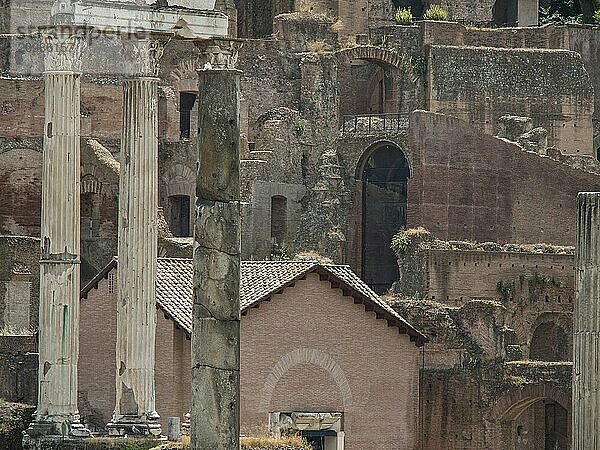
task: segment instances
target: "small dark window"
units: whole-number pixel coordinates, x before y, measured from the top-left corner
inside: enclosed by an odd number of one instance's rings
[[[273,196],[271,199],[271,239],[273,243],[282,244],[284,241],[287,230],[287,199],[283,196]]]
[[[182,139],[190,139],[191,121],[191,116],[194,105],[197,97],[195,93],[182,92],[180,95],[180,135]]]
[[[190,237],[190,196],[184,195],[177,195],[168,197],[168,211],[169,223],[172,234],[176,237]]]

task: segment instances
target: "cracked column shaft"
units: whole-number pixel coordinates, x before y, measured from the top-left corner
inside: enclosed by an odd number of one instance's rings
[[[578,197],[578,212],[576,258],[576,299],[574,307],[573,370],[572,414],[572,450],[589,450],[600,449],[600,435],[598,427],[598,417],[600,413],[600,374],[597,369],[600,361],[600,193],[580,193]]]
[[[46,435],[69,435],[85,436],[90,434],[80,423],[77,405],[77,367],[79,351],[80,230],[80,80],[81,58],[85,43],[85,30],[64,26],[44,28],[43,35],[45,50],[45,128],[43,154],[40,282],[38,403],[34,421],[26,433],[31,437]]]
[[[157,257],[158,161],[158,80],[155,76],[162,51],[162,43],[156,40],[137,40],[128,35],[123,41],[126,66],[134,75],[123,82],[123,129],[121,145],[121,164],[119,194],[117,290],[116,396],[116,403],[112,421],[108,426],[111,435],[138,434],[154,436],[162,434],[155,405],[155,353],[156,307],[155,289]]]
[[[240,272],[240,228],[239,175],[240,170],[239,99],[240,72],[236,70],[199,70],[199,118],[198,159],[196,193],[197,201],[195,231],[193,328],[192,341],[192,381],[191,448],[195,450],[231,450],[239,448],[240,417],[239,412],[240,323],[239,294]]]

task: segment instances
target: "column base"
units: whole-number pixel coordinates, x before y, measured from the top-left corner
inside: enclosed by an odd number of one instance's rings
[[[72,421],[50,421],[34,420],[24,432],[24,440],[29,439],[34,440],[40,438],[50,438],[55,437],[62,438],[66,437],[81,438],[85,438],[91,436],[91,432],[78,420]]]
[[[123,417],[118,420],[114,420],[107,424],[107,429],[110,436],[120,437],[127,436],[135,436],[155,438],[161,436],[162,431],[161,426],[156,420],[144,420],[138,417],[128,418],[130,417]]]

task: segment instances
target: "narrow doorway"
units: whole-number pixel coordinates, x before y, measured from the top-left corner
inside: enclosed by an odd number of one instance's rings
[[[169,212],[168,216],[169,218],[168,222],[172,233],[175,237],[190,237],[190,196],[184,195],[176,195],[168,197],[168,202]]]
[[[379,293],[383,293],[389,289],[392,283],[398,279],[398,269],[396,256],[391,249],[391,241],[394,235],[401,229],[406,227],[407,188],[410,171],[408,163],[403,151],[395,144],[387,142],[377,144],[366,152],[367,158],[363,165],[360,176],[362,184],[362,277],[369,286]]]

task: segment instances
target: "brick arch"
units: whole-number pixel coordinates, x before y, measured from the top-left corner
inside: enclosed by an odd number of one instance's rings
[[[370,45],[364,45],[341,50],[335,53],[339,62],[347,62],[356,59],[360,59],[390,66],[402,71],[412,72],[412,66],[410,62],[410,58],[405,54],[400,54],[384,48]]]
[[[171,72],[169,76],[176,90],[182,92],[198,92],[198,85],[197,70],[200,66],[200,57],[192,57],[181,61],[177,65]]]
[[[497,422],[510,422],[514,420],[529,407],[535,403],[542,400],[547,399],[554,401],[567,411],[571,411],[571,399],[568,393],[556,386],[548,383],[525,384],[522,388],[515,388],[508,391],[501,396],[496,402],[492,408],[491,413],[491,418]]]
[[[179,195],[183,194],[192,197],[195,191],[195,174],[193,170],[187,166],[182,164],[175,164],[166,171],[161,178],[163,182],[166,196],[167,197],[174,195]]]
[[[343,370],[331,356],[317,349],[300,348],[283,355],[274,367],[266,380],[261,391],[261,399],[259,407],[259,411],[268,414],[271,401],[276,385],[286,372],[296,366],[303,364],[311,364],[321,368],[329,374],[338,387],[341,394],[345,412],[352,406],[352,395],[349,383]]]
[[[528,353],[529,359],[533,359],[533,350],[540,341],[540,338],[545,339],[544,335],[539,333],[542,327],[551,326],[564,334],[560,338],[553,335],[548,337],[558,344],[563,343],[567,346],[564,352],[566,356],[572,355],[572,335],[573,331],[572,326],[573,319],[571,314],[564,312],[542,312],[536,319],[530,327],[528,338]],[[547,361],[551,361],[554,359],[542,359]],[[572,360],[568,357],[563,360]]]

